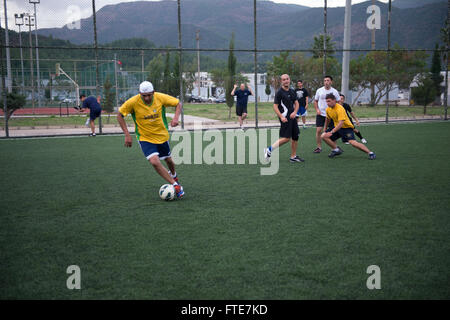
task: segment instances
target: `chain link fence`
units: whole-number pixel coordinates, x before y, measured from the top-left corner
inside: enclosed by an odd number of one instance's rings
[[[248,82],[252,87],[256,97],[249,100],[254,107],[249,106],[251,125],[258,127],[262,121],[274,118],[270,111],[275,91],[280,87],[279,78],[282,73],[289,73],[293,87],[300,78],[312,98],[317,89],[322,86],[324,75],[333,75],[333,87],[345,93],[347,102],[369,118],[384,118],[386,122],[399,118],[409,118],[421,115],[447,120],[448,74],[448,4],[446,19],[436,22],[441,28],[440,46],[435,48],[402,48],[391,41],[391,25],[399,26],[391,2],[376,4],[382,7],[379,19],[382,23],[376,50],[373,42],[360,49],[340,47],[333,39],[341,39],[344,32],[328,21],[335,21],[336,8],[327,8],[327,3],[303,19],[323,20],[323,30],[316,30],[313,44],[302,41],[302,33],[291,29],[276,36],[267,28],[267,16],[263,16],[269,2],[252,0],[242,2],[240,10],[251,23],[225,34],[212,33],[226,22],[213,19],[217,12],[225,10],[226,1],[213,2],[198,24],[210,27],[199,32],[197,27],[183,21],[191,21],[192,10],[202,10],[200,5],[187,11],[187,1],[162,1],[154,8],[163,10],[165,17],[157,17],[151,12],[147,13],[149,19],[161,19],[166,24],[157,30],[148,30],[159,46],[141,36],[140,28],[146,28],[145,21],[133,20],[133,26],[123,17],[130,17],[144,3],[137,1],[99,8],[96,0],[63,1],[64,10],[55,5],[54,14],[44,15],[38,4],[27,4],[23,8],[6,0],[2,15],[1,46],[1,77],[3,120],[2,128],[9,137],[9,112],[13,107],[7,97],[10,92],[20,95],[25,99],[23,106],[12,114],[18,116],[70,116],[78,113],[74,108],[79,102],[79,94],[101,96],[104,113],[113,112],[125,101],[136,94],[140,82],[150,80],[157,90],[179,97],[185,105],[183,114],[190,114],[194,103],[209,103],[211,110],[219,109],[230,118],[231,110],[224,101],[232,83]],[[440,92],[431,93],[426,91],[431,87],[429,73],[432,58],[437,52],[441,66]],[[236,75],[227,70],[231,54],[236,58]],[[275,47],[265,38],[275,38],[286,37],[285,46],[274,41]],[[36,25],[60,25],[66,23],[63,28],[40,27],[36,32]],[[112,24],[119,26],[114,33],[104,31]],[[5,21],[9,17],[10,32],[4,31]],[[353,34],[359,32],[372,32],[367,29],[356,31],[357,26],[351,29]],[[75,35],[70,42],[65,39],[72,31]],[[345,54],[348,58],[348,73],[345,72]],[[24,11],[10,13],[7,4],[14,9]],[[377,14],[374,8],[367,20]]]

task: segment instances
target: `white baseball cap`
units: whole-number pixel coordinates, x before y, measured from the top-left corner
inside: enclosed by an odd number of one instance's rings
[[[152,83],[148,81],[145,81],[141,83],[139,87],[139,92],[142,93],[150,93],[154,92],[154,89]]]

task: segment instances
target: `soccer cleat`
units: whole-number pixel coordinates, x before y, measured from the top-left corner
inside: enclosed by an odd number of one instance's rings
[[[293,158],[290,158],[290,162],[294,163],[297,162],[305,162],[305,160],[301,158],[297,155]]]
[[[95,132],[93,135],[92,133],[88,135],[90,136],[88,137],[96,137],[96,136]]]
[[[376,159],[376,154],[372,152],[372,153],[369,154],[369,160],[373,160]]]
[[[272,152],[268,149],[270,148],[264,148],[264,156],[267,161],[270,161],[271,153]]]
[[[322,151],[322,149],[318,147],[312,152],[315,153],[321,153]]]
[[[334,158],[334,157],[342,154],[343,153],[342,149],[341,149],[338,147],[339,150],[337,151],[332,150],[330,154],[327,156],[330,158]]]
[[[367,144],[367,140],[363,138],[362,137],[361,141],[363,144]]]
[[[182,198],[184,195],[184,191],[182,186],[178,184],[176,185],[174,185],[175,190],[177,198]]]

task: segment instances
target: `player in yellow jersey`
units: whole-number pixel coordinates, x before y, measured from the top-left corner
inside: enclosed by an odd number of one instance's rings
[[[135,124],[136,137],[145,156],[161,177],[174,186],[178,198],[182,198],[184,194],[182,186],[178,184],[177,174],[175,170],[175,165],[171,157],[169,142],[169,135],[167,121],[165,115],[165,106],[170,107],[176,107],[175,115],[170,124],[173,127],[177,126],[182,107],[181,103],[178,99],[168,95],[154,91],[152,83],[148,81],[143,81],[139,87],[139,94],[128,99],[119,109],[117,117],[119,123],[125,135],[125,147],[132,147],[132,139],[127,127],[124,117],[131,114]],[[165,160],[169,170],[167,171],[160,160]]]
[[[327,105],[326,112],[325,128],[327,128],[330,121],[334,122],[335,127],[322,134],[321,138],[330,146],[332,150],[328,157],[332,158],[343,153],[342,149],[338,147],[335,141],[342,137],[346,140],[354,147],[368,154],[370,160],[374,160],[377,156],[363,144],[356,141],[354,135],[354,127],[347,114],[343,106],[337,103],[334,94],[326,94],[326,101]]]

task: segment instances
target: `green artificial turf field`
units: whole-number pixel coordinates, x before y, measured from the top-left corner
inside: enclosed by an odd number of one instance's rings
[[[184,199],[166,203],[158,198],[158,189],[164,182],[149,165],[136,143],[129,149],[123,148],[123,136],[110,136],[42,139],[0,140],[0,214],[0,299],[432,299],[450,299],[450,197],[450,124],[446,122],[362,126],[362,132],[377,155],[376,161],[369,161],[365,154],[341,143],[344,154],[334,159],[328,159],[328,147],[320,154],[314,154],[314,129],[301,130],[299,153],[307,162],[293,164],[288,161],[289,145],[280,149],[280,166],[277,175],[260,176],[261,164],[227,165],[178,165],[177,171],[186,194]],[[75,264],[81,268],[81,290],[68,290],[66,268]],[[366,286],[369,265],[378,265],[381,271],[381,290],[369,290]]]

